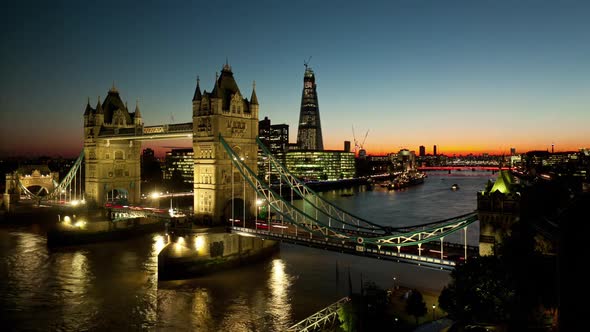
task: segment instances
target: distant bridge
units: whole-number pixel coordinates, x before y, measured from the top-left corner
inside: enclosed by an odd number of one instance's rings
[[[466,165],[464,166],[428,166],[416,167],[420,171],[491,171],[508,170],[513,169],[509,167],[487,166],[472,166]]]

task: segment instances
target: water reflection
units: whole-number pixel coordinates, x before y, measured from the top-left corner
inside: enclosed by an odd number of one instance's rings
[[[44,286],[43,280],[37,277],[39,271],[41,271],[46,267],[47,251],[44,247],[45,245],[45,239],[38,235],[29,233],[17,232],[17,233],[3,235],[4,244],[8,244],[13,246],[7,248],[2,266],[6,268],[6,273],[1,274],[6,277],[6,286],[0,288],[4,297],[9,299],[15,311],[19,311],[26,308],[37,292],[41,291]],[[38,250],[40,246],[44,250]]]
[[[72,252],[57,252],[52,254],[51,260],[52,266],[55,271],[55,283],[50,286],[54,293],[58,296],[58,300],[62,309],[62,318],[60,323],[55,326],[62,330],[88,329],[92,327],[95,316],[98,310],[98,299],[94,296],[89,296],[90,290],[89,290],[93,283],[94,276],[89,267],[88,254],[87,250],[81,250]]]
[[[157,234],[122,241],[108,242],[48,251],[45,235],[34,225],[28,228],[0,228],[0,315],[6,325],[24,330],[106,330],[211,331],[280,331],[349,293],[348,269],[350,269],[352,289],[359,291],[361,272],[364,280],[371,280],[383,287],[390,287],[395,275],[399,285],[435,291],[442,289],[450,280],[449,273],[293,245],[281,244],[281,251],[275,259],[182,282],[158,283],[158,254],[172,240],[167,235]],[[402,192],[383,190],[377,186],[373,191],[355,191],[354,196],[343,197],[337,192],[327,192],[322,195],[356,215],[384,224],[403,225],[416,221],[425,222],[458,215],[476,208],[475,193],[483,188],[490,174],[480,177],[468,176],[444,180],[448,175],[430,174],[425,183]],[[209,245],[197,236],[185,237],[181,250],[196,250],[205,254]],[[468,240],[477,242],[478,231],[476,224],[468,229]],[[458,183],[461,189],[453,192],[449,189],[451,183]],[[456,242],[463,243],[463,232],[457,232]],[[306,211],[312,211],[307,204]]]
[[[289,294],[291,283],[291,278],[285,271],[285,263],[280,259],[273,259],[271,273],[269,280],[269,286],[271,293],[268,303],[268,312],[272,317],[272,322],[274,330],[278,331],[287,329],[290,323],[291,305],[289,301]]]
[[[192,320],[192,325],[196,330],[209,331],[213,331],[214,323],[212,319],[212,315],[210,305],[213,299],[212,299],[208,290],[203,288],[195,290],[193,297],[192,312],[191,318]]]

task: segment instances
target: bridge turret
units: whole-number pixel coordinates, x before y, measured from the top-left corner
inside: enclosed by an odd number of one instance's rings
[[[259,109],[259,105],[255,89],[256,88],[256,84],[254,80],[253,82],[253,87],[252,94],[250,100],[250,104],[251,116],[254,118],[258,119]]]
[[[101,105],[100,96],[98,96],[98,100],[96,108],[95,107],[94,125],[100,127],[104,122],[104,113],[103,109]]]
[[[94,120],[94,110],[90,105],[90,97],[88,97],[88,99],[84,114],[84,126],[86,127],[92,125]]]
[[[197,83],[195,91],[192,102],[193,104],[193,116],[196,116],[199,112],[201,108],[202,94],[201,95],[200,84],[200,80],[198,75],[197,77]]]
[[[143,124],[142,118],[139,107],[139,102],[137,98],[136,102],[136,106],[134,114],[134,124],[137,126],[142,126]]]

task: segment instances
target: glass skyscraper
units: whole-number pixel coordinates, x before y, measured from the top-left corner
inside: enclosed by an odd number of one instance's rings
[[[298,148],[304,150],[323,150],[323,143],[320,119],[317,93],[316,89],[315,76],[313,70],[306,65],[305,65],[306,68],[304,76],[304,85],[302,95],[297,140]]]

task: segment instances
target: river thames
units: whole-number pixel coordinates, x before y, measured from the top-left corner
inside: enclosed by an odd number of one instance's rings
[[[190,280],[157,282],[157,254],[165,244],[163,234],[154,234],[128,240],[56,249],[47,248],[44,226],[31,224],[24,226],[0,226],[0,313],[3,330],[61,330],[65,331],[86,330],[126,331],[132,330],[187,331],[280,331],[348,294],[349,270],[354,291],[359,289],[361,276],[364,281],[373,281],[383,288],[392,287],[394,275],[398,285],[438,292],[450,281],[450,273],[401,263],[389,262],[292,245],[282,244],[278,254],[260,263]],[[377,186],[371,191],[361,187],[321,193],[324,197],[354,214],[384,225],[401,226],[430,222],[470,212],[476,209],[476,192],[483,189],[488,179],[495,179],[496,175],[489,172],[464,172],[449,174],[442,172],[429,172],[425,183],[399,191],[388,190]],[[468,228],[468,244],[477,245],[480,224],[476,223]],[[463,235],[458,234],[449,241],[462,243]],[[456,191],[449,190],[452,184],[458,184],[460,189]]]

